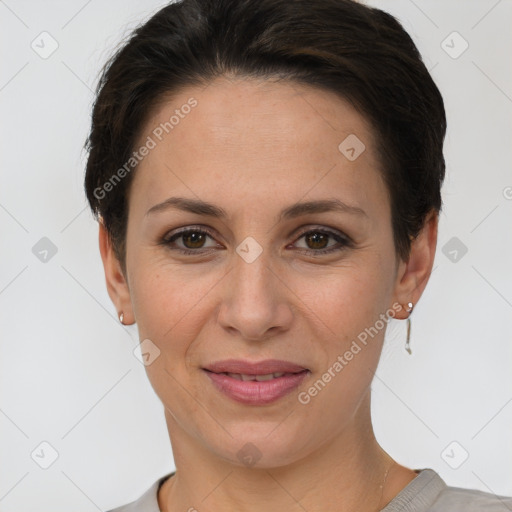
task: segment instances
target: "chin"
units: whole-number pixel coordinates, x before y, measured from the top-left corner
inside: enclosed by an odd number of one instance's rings
[[[272,425],[263,425],[259,428],[253,424],[248,428],[242,424],[235,432],[229,430],[233,437],[228,439],[229,446],[224,445],[212,447],[216,454],[231,464],[241,467],[260,469],[278,468],[292,464],[304,456],[298,446],[303,444],[305,440],[299,438],[299,433],[294,433],[283,428],[277,435],[276,423]],[[306,434],[302,431],[301,436]]]

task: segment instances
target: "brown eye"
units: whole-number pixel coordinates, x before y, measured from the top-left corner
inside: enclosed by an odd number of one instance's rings
[[[323,249],[327,246],[330,236],[323,233],[317,232],[310,232],[305,235],[305,239],[309,246],[314,249]]]
[[[194,249],[201,248],[204,243],[206,234],[194,231],[190,231],[180,235],[181,236],[185,246],[188,248]]]
[[[173,250],[179,251],[185,254],[199,254],[203,253],[202,249],[210,249],[216,247],[216,245],[205,246],[208,238],[213,239],[213,236],[206,230],[198,228],[186,229],[164,238],[161,243]]]
[[[307,255],[320,256],[336,251],[341,251],[352,246],[352,241],[348,236],[338,233],[323,229],[315,229],[302,233],[298,240],[304,239],[306,247],[299,247],[300,250]],[[331,240],[332,240],[336,243],[329,245]]]

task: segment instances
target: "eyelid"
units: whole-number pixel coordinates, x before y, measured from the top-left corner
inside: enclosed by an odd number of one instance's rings
[[[351,241],[351,238],[343,232],[337,229],[322,225],[309,225],[303,228],[299,228],[298,232],[294,233],[293,237],[299,237],[310,232],[321,232],[333,235],[338,236],[349,242]]]
[[[312,231],[321,231],[338,236],[344,239],[348,242],[350,242],[351,238],[343,232],[331,227],[322,225],[307,225],[296,229],[290,236],[297,238]],[[176,230],[172,230],[164,235],[163,239],[168,241],[173,237],[193,231],[203,232],[213,238],[217,235],[208,227],[201,225],[188,225],[190,226],[185,226]]]

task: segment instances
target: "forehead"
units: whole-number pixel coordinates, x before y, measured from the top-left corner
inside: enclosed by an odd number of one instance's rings
[[[340,190],[357,200],[368,200],[368,195],[383,193],[373,131],[366,119],[347,102],[332,92],[286,81],[267,81],[251,79],[228,79],[222,76],[205,86],[188,87],[169,97],[163,97],[147,120],[139,138],[139,146],[151,138],[153,147],[140,163],[135,174],[132,190],[143,191],[143,202],[149,207],[176,189],[206,199],[217,197],[232,199],[234,190],[248,198],[254,198],[261,194],[274,194],[277,200],[291,202],[298,199],[314,189],[318,192]],[[284,190],[288,197],[281,197]]]
[[[163,130],[162,137],[172,132],[177,143],[182,136],[191,142],[192,131],[196,133],[196,139],[216,137],[219,142],[223,141],[227,143],[245,140],[257,135],[272,134],[275,140],[286,142],[301,141],[317,141],[329,132],[337,138],[351,134],[356,134],[371,144],[373,140],[373,131],[369,123],[348,101],[331,91],[311,86],[283,80],[268,80],[219,77],[205,86],[195,86],[187,87],[175,94],[162,96],[142,129],[143,134],[150,134],[161,125],[171,121],[172,127]],[[262,138],[259,142],[274,149],[272,140]],[[196,104],[192,109],[188,108],[187,103],[192,97]],[[188,117],[194,120],[188,123],[182,122]],[[253,134],[251,130],[259,132]]]

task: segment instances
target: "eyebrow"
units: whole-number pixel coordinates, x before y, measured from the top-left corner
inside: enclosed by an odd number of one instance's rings
[[[332,211],[367,217],[368,216],[364,210],[359,207],[353,205],[349,205],[338,199],[323,199],[296,203],[282,210],[277,221],[291,219],[308,214],[323,213]],[[224,219],[228,217],[227,212],[222,208],[211,203],[196,199],[180,197],[171,197],[162,202],[155,205],[148,210],[145,215],[166,211],[170,209],[176,209],[195,214]]]

